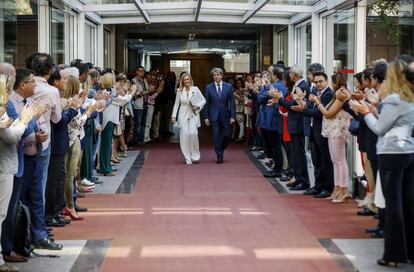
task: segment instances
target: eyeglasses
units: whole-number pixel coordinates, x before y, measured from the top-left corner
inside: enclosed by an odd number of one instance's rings
[[[325,80],[321,80],[317,81],[314,81],[315,84],[320,84],[325,82]]]
[[[32,79],[24,82],[26,83],[30,83],[34,84],[35,83],[35,79],[34,78]]]

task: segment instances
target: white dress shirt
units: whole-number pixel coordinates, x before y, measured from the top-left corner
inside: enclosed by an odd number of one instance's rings
[[[58,89],[48,84],[47,80],[42,77],[35,77],[36,85],[34,94],[32,97],[34,101],[41,104],[49,105],[52,107],[42,115],[44,121],[44,125],[45,131],[48,135],[48,137],[46,141],[42,143],[43,149],[44,151],[49,147],[51,139],[50,140],[51,130],[51,126],[50,122],[57,123],[60,121],[62,115],[60,96]]]

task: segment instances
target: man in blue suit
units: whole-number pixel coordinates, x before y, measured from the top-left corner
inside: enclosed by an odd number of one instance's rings
[[[205,108],[205,122],[207,126],[211,125],[213,132],[213,137],[216,155],[217,155],[217,164],[223,164],[223,154],[230,142],[231,138],[231,126],[235,121],[236,115],[234,91],[232,85],[222,81],[223,71],[221,68],[213,68],[211,72],[215,81],[207,86],[205,93],[206,103]]]
[[[273,159],[274,163],[273,171],[264,174],[265,177],[282,177],[283,159],[282,146],[283,142],[282,138],[283,132],[283,118],[279,111],[279,107],[278,104],[272,104],[268,105],[272,97],[268,94],[270,89],[278,90],[283,93],[283,97],[287,95],[287,89],[283,81],[283,76],[286,69],[281,65],[274,65],[272,68],[272,81],[275,81],[271,85],[263,86],[258,96],[258,101],[261,105],[260,110],[259,126],[260,126],[267,156],[268,157]]]

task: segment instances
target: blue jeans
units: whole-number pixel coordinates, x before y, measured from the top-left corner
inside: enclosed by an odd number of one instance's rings
[[[22,184],[21,178],[14,177],[13,185],[13,189],[8,208],[6,217],[2,224],[1,233],[1,247],[3,255],[9,255],[13,249],[15,236],[16,218],[17,209],[19,201],[20,195],[21,184]]]
[[[47,181],[48,173],[48,169],[51,153],[51,145],[49,145],[47,149],[43,150],[40,155],[40,161],[39,168],[41,169],[42,177],[42,185],[43,199],[45,203],[45,194]]]
[[[40,162],[39,156],[25,156],[25,161],[24,159],[25,167],[24,174],[21,178],[22,182],[20,193],[20,201],[28,207],[30,211],[31,227],[31,238],[34,242],[45,238],[48,236],[45,223],[45,206],[43,190],[43,179],[42,172],[40,166],[41,160]]]
[[[134,133],[133,142],[136,143],[141,143],[144,141],[145,123],[144,109],[133,109],[134,117]]]

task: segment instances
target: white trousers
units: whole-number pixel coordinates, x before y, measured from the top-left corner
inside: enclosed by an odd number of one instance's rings
[[[199,161],[200,159],[199,141],[198,136],[198,129],[197,124],[195,118],[191,118],[190,120],[186,120],[180,121],[180,144],[181,150],[185,158],[187,164],[191,164],[193,160],[194,161]]]
[[[146,124],[144,138],[144,142],[147,142],[151,140],[150,135],[151,128],[154,111],[154,105],[148,105],[146,119]]]
[[[242,139],[244,136],[245,125],[244,124],[244,113],[237,113],[236,118],[237,124],[238,122],[239,130],[239,134],[238,139]]]
[[[12,174],[0,174],[0,236],[1,234],[2,228],[2,224],[5,219],[6,218],[9,204],[13,189],[13,183],[14,175]],[[4,264],[3,258],[1,252],[2,252],[1,245],[0,243],[0,265]]]

